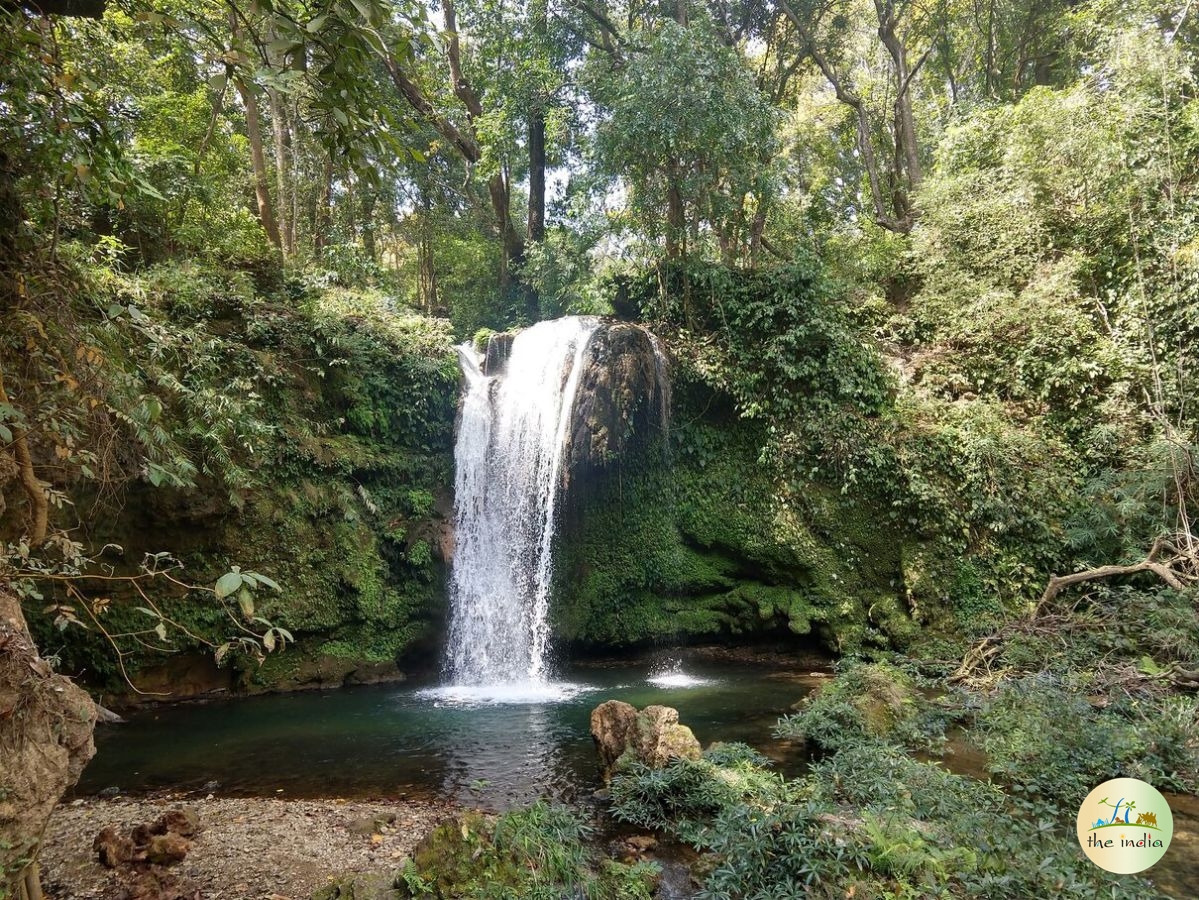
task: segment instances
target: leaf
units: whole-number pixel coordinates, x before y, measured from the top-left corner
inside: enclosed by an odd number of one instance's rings
[[[254,604],[253,597],[248,589],[242,588],[238,595],[237,599],[244,616],[248,619],[254,618]]]
[[[2,423],[0,423],[0,439],[6,442],[10,442],[14,439],[11,430]]]
[[[365,29],[362,33],[363,38],[368,44],[373,49],[382,56],[386,57],[388,54],[386,46],[379,34],[372,29]]]
[[[135,607],[135,611],[143,613],[146,615],[156,619],[160,618],[159,614],[147,608],[143,607]]]
[[[280,585],[268,577],[256,572],[244,574],[251,576],[259,582],[272,589],[277,592],[281,592],[281,588]]]
[[[243,581],[242,577],[239,573],[233,572],[229,572],[222,576],[216,583],[215,588],[215,592],[218,599],[223,599],[235,593],[238,589],[242,587]]]
[[[169,642],[167,638],[167,632],[165,623],[160,621],[155,628],[155,632],[161,641],[165,643]]]
[[[217,647],[214,652],[214,660],[219,667],[223,659],[227,654],[231,648],[231,643],[226,643]]]
[[[1157,676],[1163,674],[1164,671],[1150,656],[1144,655],[1139,659],[1138,668],[1141,673],[1150,676]]]
[[[307,31],[311,34],[315,34],[321,30],[328,18],[328,14],[323,14],[317,16],[307,23]]]
[[[268,630],[263,637],[263,644],[268,651],[274,651],[276,644],[276,639],[273,630]]]

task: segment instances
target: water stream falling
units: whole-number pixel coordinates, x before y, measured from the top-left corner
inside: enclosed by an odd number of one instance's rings
[[[459,348],[466,384],[456,445],[455,521],[456,545],[450,582],[451,618],[447,651],[448,694],[458,699],[520,699],[554,695],[570,688],[551,684],[547,657],[548,609],[553,572],[552,555],[559,490],[571,418],[586,350],[600,323],[592,317],[569,317],[537,324],[515,336],[503,371],[486,368],[470,343]]]

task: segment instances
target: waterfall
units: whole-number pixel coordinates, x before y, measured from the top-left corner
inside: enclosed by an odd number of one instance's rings
[[[592,317],[569,317],[537,324],[514,337],[506,361],[490,353],[485,364],[470,343],[458,347],[466,387],[455,448],[455,517],[456,545],[449,588],[451,608],[446,664],[448,680],[461,687],[548,683],[548,610],[553,572],[552,555],[558,499],[570,422],[587,347],[600,322]]]

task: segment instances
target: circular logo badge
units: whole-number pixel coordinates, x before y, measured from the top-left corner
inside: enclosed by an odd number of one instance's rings
[[[1103,783],[1090,792],[1081,805],[1077,820],[1077,831],[1080,844],[1087,857],[1098,866],[1110,872],[1124,874],[1141,872],[1158,862],[1167,850],[1173,834],[1172,813],[1162,794],[1150,784],[1133,778],[1117,778]]]

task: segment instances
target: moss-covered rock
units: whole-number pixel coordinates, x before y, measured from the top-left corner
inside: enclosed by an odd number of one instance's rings
[[[779,733],[784,736],[804,740],[823,750],[835,750],[863,743],[885,742],[923,748],[934,746],[943,736],[944,721],[917,690],[911,675],[890,664],[856,662],[847,665],[834,680],[799,703],[796,714],[784,718],[779,724]]]
[[[654,768],[661,768],[674,759],[699,759],[701,754],[700,744],[689,727],[680,723],[678,711],[670,707],[651,705],[640,711],[623,701],[611,700],[596,707],[590,715],[591,733],[596,745],[606,782],[619,767],[638,763]]]
[[[559,637],[571,645],[590,647],[625,646],[659,640],[746,637],[768,632],[813,635],[839,651],[871,642],[903,642],[914,629],[902,597],[901,542],[871,496],[851,496],[815,482],[799,493],[759,458],[766,436],[757,424],[737,418],[725,398],[685,382],[675,390],[674,424],[667,439],[656,431],[640,447],[604,470],[589,466],[571,482],[560,536],[554,620]]]
[[[397,887],[399,876],[395,873],[361,873],[346,877],[312,894],[312,900],[399,900],[406,895]]]
[[[200,472],[193,487],[135,486],[115,512],[101,506],[87,527],[95,545],[113,542],[129,549],[125,558],[110,551],[105,558],[121,571],[134,571],[144,551],[167,551],[186,563],[185,580],[209,586],[232,565],[271,576],[283,591],[259,593],[254,614],[291,632],[297,643],[259,663],[250,655],[229,653],[221,669],[197,660],[212,650],[189,635],[221,641],[232,625],[210,593],[170,591],[154,598],[176,624],[162,655],[134,646],[124,664],[136,683],[170,689],[184,675],[185,693],[295,689],[401,677],[402,668],[433,653],[444,615],[444,574],[450,545],[453,426],[460,378],[448,322],[404,313],[378,295],[328,290],[310,293],[288,307],[251,295],[190,326],[219,350],[221,367],[178,373],[219,402],[219,390],[235,389],[257,398],[237,408],[253,420],[228,422],[230,434],[193,436]],[[126,690],[110,649],[96,631],[72,630],[52,639],[68,671],[79,672],[107,692]],[[145,630],[144,602],[127,589],[114,594],[105,614],[111,633]],[[162,314],[187,317],[166,292],[159,299]],[[51,637],[51,622],[36,622],[40,638]]]
[[[588,472],[605,469],[661,437],[667,422],[670,388],[666,367],[652,334],[642,327],[625,323],[606,323],[599,328],[588,345],[578,386],[568,447],[568,473],[584,477]]]

